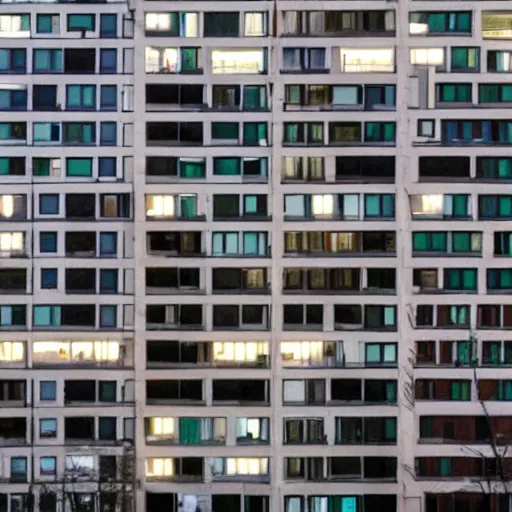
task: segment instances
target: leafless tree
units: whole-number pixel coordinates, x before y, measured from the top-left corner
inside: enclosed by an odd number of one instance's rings
[[[50,497],[59,507],[62,512],[134,512],[135,457],[132,443],[123,445],[123,454],[116,457],[116,465],[113,471],[107,475],[81,467],[76,464],[71,467],[67,467],[63,475],[51,482],[35,482],[32,488],[39,490],[36,501],[41,512],[48,510],[46,500]]]

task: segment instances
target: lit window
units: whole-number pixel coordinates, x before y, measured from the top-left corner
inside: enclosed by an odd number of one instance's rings
[[[11,218],[14,213],[14,202],[15,196],[11,195],[0,195],[0,215],[5,218]]]
[[[232,476],[239,475],[264,475],[268,474],[268,458],[227,458],[225,459],[214,459],[214,465],[213,470],[214,474],[223,474]]]
[[[214,361],[219,362],[225,361],[256,362],[259,356],[268,355],[268,342],[214,342],[213,349]]]
[[[0,343],[0,362],[20,362],[24,361],[25,357],[24,352],[24,342],[15,342],[5,341]]]
[[[174,459],[170,458],[150,458],[146,460],[146,477],[174,476]]]
[[[21,253],[24,249],[24,234],[20,232],[11,233],[7,233],[3,232],[5,233],[0,233],[0,252],[10,254],[14,252]]]
[[[334,208],[333,196],[329,194],[323,195],[312,195],[312,211],[313,215],[332,215]]]
[[[89,473],[93,471],[94,467],[94,456],[68,455],[66,458],[66,470],[77,473]]]
[[[428,216],[442,215],[444,210],[444,199],[442,194],[437,194],[433,195],[421,195],[411,196],[411,210],[413,216],[419,216],[423,215]]]
[[[263,49],[231,49],[227,50],[212,50],[212,72],[215,74],[237,74],[242,73],[255,74],[265,72],[265,53]]]
[[[149,434],[155,436],[161,437],[164,436],[168,436],[172,437],[175,433],[175,423],[174,418],[170,417],[154,417],[149,419]]]
[[[341,72],[361,73],[370,72],[394,72],[394,51],[392,48],[370,49],[348,49],[340,48],[341,60]]]
[[[171,15],[168,13],[146,13],[145,18],[145,26],[146,30],[165,31],[169,31],[171,27]]]
[[[146,198],[146,215],[149,217],[173,217],[175,214],[175,207],[174,196],[170,195],[147,195]]]
[[[119,360],[120,350],[119,342],[113,341],[97,341],[93,342],[89,341],[83,342],[72,342],[71,347],[71,361],[84,362],[88,361],[95,362],[107,362],[109,361],[114,362]]]
[[[0,16],[0,37],[17,38],[30,37],[30,14],[25,14],[23,15],[4,15]]]
[[[70,358],[70,343],[68,342],[37,341],[33,343],[33,361],[36,363],[51,363],[68,362]]]
[[[304,362],[319,363],[323,361],[324,358],[323,341],[298,341],[296,342],[281,342],[281,353],[284,364],[302,363]]]
[[[245,29],[244,36],[266,36],[266,13],[260,12],[245,12]]]
[[[444,53],[445,53],[443,48],[436,48],[420,49],[416,48],[410,50],[410,60],[411,64],[417,65],[431,65],[440,66],[444,65]]]

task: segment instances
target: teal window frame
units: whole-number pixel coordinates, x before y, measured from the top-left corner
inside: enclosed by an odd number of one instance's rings
[[[387,218],[391,219],[395,217],[395,194],[365,194],[364,199],[364,206],[365,218]]]
[[[267,94],[266,87],[262,85],[245,85],[243,88],[242,111],[259,111],[268,109],[267,100]]]
[[[512,219],[512,195],[478,195],[479,213],[479,219],[485,219],[508,220]]]
[[[472,85],[469,83],[438,83],[437,86],[437,102],[472,102]]]
[[[63,144],[70,145],[82,145],[80,144],[92,145],[96,144],[96,122],[64,122],[63,125],[63,137],[62,135]]]
[[[413,252],[436,252],[443,253],[448,252],[448,232],[413,232],[412,236],[413,238]]]
[[[243,123],[243,145],[256,146],[265,145],[268,137],[267,126],[267,122],[253,122],[247,123]],[[262,140],[265,143],[261,144]]]
[[[475,253],[479,254],[482,250],[482,237],[481,233],[467,232],[452,232],[452,253]],[[479,249],[473,249],[473,248],[477,236],[479,239]]]
[[[219,176],[240,176],[242,172],[242,163],[240,157],[214,157],[213,162],[213,174]]]
[[[477,291],[478,283],[478,273],[477,269],[459,269],[449,268],[444,270],[444,290],[461,291]]]
[[[365,122],[365,133],[364,142],[396,142],[396,122]]]
[[[34,327],[38,327],[61,326],[61,305],[33,305],[33,323]]]
[[[206,163],[205,159],[188,159],[180,158],[178,162],[179,176],[180,178],[197,179],[206,178]]]
[[[451,72],[458,71],[479,71],[480,67],[480,47],[451,47]]]
[[[496,268],[494,269],[487,269],[487,286],[488,290],[512,290],[512,269],[508,268]]]
[[[212,122],[211,128],[212,140],[236,140],[238,144],[239,136],[239,128],[240,126],[238,122]]]
[[[53,34],[53,25],[54,21],[53,21],[55,17],[59,18],[59,14],[49,14],[43,13],[45,14],[36,14],[36,34]]]
[[[451,400],[456,401],[471,401],[471,381],[462,380],[460,381],[452,381],[450,387],[450,394]]]
[[[37,48],[33,50],[33,73],[62,73],[63,69],[63,51],[60,49],[53,49]]]
[[[512,84],[479,84],[478,88],[479,94],[479,103],[505,103],[512,102]]]
[[[74,84],[72,85],[66,85],[66,108],[69,110],[96,110],[96,85],[86,85]]]
[[[477,178],[484,179],[503,179],[505,180],[512,179],[512,157],[477,157]]]
[[[92,177],[93,173],[93,159],[91,158],[69,157],[71,158],[66,158],[66,177]]]
[[[67,14],[67,31],[83,31],[81,30],[90,31],[95,31],[96,27],[96,14],[80,13],[82,14]]]

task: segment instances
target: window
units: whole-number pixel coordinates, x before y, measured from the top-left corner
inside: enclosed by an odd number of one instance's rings
[[[46,457],[40,457],[40,474],[43,475],[55,475],[56,473],[56,457],[48,456],[44,456]]]
[[[100,440],[117,440],[117,417],[99,417],[99,423],[98,436]]]
[[[395,214],[395,204],[394,194],[365,194],[365,218],[372,218],[376,217],[381,218],[394,218]]]
[[[479,195],[478,199],[479,205],[479,219],[495,219],[499,220],[512,218],[512,196],[508,195]]]
[[[100,122],[100,145],[105,146],[117,146],[117,126],[116,122]]]
[[[26,50],[21,48],[16,49],[12,49],[0,48],[0,73],[26,73]]]
[[[40,401],[56,401],[56,381],[40,381]]]
[[[0,157],[0,175],[9,176],[25,176],[25,157]]]
[[[67,14],[67,31],[95,31],[95,14]]]
[[[100,110],[117,110],[117,85],[101,85],[100,96]]]
[[[244,34],[246,37],[257,36],[267,36],[267,12],[245,12],[244,17]]]
[[[39,244],[41,253],[53,253],[57,252],[57,232],[40,232],[39,237]]]
[[[88,144],[95,144],[96,140],[96,124],[93,122],[86,122],[82,123],[76,122],[65,122],[63,125],[63,143],[71,145]]]
[[[117,49],[100,49],[100,73],[105,74],[115,74],[117,71]]]
[[[33,306],[33,325],[39,327],[60,326],[61,322],[61,306]]]
[[[118,269],[100,269],[100,293],[107,294],[117,293],[118,289]]]
[[[22,86],[11,86],[10,88],[4,89],[0,89],[0,111],[22,111],[27,110],[27,91],[26,87]]]
[[[41,271],[41,289],[57,289],[58,279],[58,272],[56,268],[42,268]]]
[[[117,305],[100,305],[100,328],[113,328],[117,327]]]
[[[116,177],[116,157],[99,157],[98,162],[98,168],[99,166],[98,173],[99,177]]]
[[[392,365],[397,363],[397,343],[365,343],[365,365]]]
[[[66,85],[66,108],[70,110],[96,110],[96,85]]]
[[[435,135],[435,120],[418,120],[418,136],[425,137],[434,137]]]
[[[66,158],[66,177],[92,177],[92,171],[93,163],[92,158]]]
[[[266,49],[239,49],[234,48],[223,50],[212,50],[211,58],[212,74],[260,74],[266,72],[267,64],[266,65],[267,56]]]
[[[350,73],[369,73],[382,72],[393,73],[395,69],[394,58],[394,49],[390,48],[366,49],[350,49],[340,48],[341,66],[341,72]]]
[[[105,233],[100,233],[100,256],[117,256],[117,233],[109,233],[103,232]]]
[[[236,423],[236,440],[237,444],[268,443],[270,434],[269,429],[269,424],[270,422],[268,418],[237,418]]]
[[[197,195],[193,194],[181,194],[177,195],[146,195],[146,215],[150,218],[157,218],[182,217],[184,218],[197,216]]]
[[[480,48],[455,47],[451,47],[451,71],[478,71],[480,66],[479,60],[480,54]]]
[[[61,49],[33,49],[33,73],[61,73],[63,70],[63,54]]]
[[[389,122],[365,122],[365,142],[395,142],[395,123]]]
[[[445,52],[444,48],[432,48],[424,49],[416,48],[410,50],[410,60],[411,64],[416,65],[433,65],[437,67],[443,69],[445,62]]]
[[[234,476],[251,475],[268,475],[268,458],[213,458],[213,463],[212,472],[215,479],[216,475]]]
[[[37,34],[59,34],[59,14],[36,14],[36,30]]]
[[[446,290],[475,291],[477,290],[477,269],[444,269],[444,287]]]
[[[414,12],[409,14],[409,33],[412,35],[422,35],[450,33],[471,33],[471,12]]]
[[[32,158],[32,166],[33,176],[37,177],[41,176],[54,177],[60,177],[60,158]]]
[[[117,381],[99,381],[99,401],[102,402],[115,403],[117,396]]]
[[[9,15],[0,15],[0,37],[14,38],[25,37],[30,37],[30,14],[11,14]]]
[[[39,194],[39,213],[43,215],[57,215],[59,212],[59,194]]]
[[[44,123],[35,122],[33,125],[33,141],[34,145],[43,145],[47,143],[59,143],[61,135],[61,128],[60,123],[52,123],[50,122]]]
[[[0,362],[4,363],[19,362],[23,362],[25,359],[25,346],[23,342],[10,342],[6,341],[4,342],[0,342]]]
[[[32,92],[32,103],[34,111],[52,111],[57,110],[57,85],[34,85]]]
[[[56,438],[57,432],[57,420],[54,418],[44,418],[39,420],[39,434],[41,438]],[[42,387],[43,382],[41,382]],[[41,390],[43,389],[41,386]]]
[[[11,470],[10,472],[11,480],[18,481],[26,481],[27,477],[27,457],[11,457]]]
[[[512,269],[487,269],[487,285],[488,291],[493,290],[512,290]]]
[[[506,84],[479,84],[479,103],[503,103],[512,101],[512,85]]]
[[[467,83],[461,84],[453,83],[445,84],[437,84],[437,102],[472,102],[472,85]]]
[[[314,71],[314,70],[318,71],[326,69],[326,50],[323,48],[283,48],[283,70],[286,72],[297,72],[309,70]]]
[[[117,38],[117,14],[100,14],[100,38]]]

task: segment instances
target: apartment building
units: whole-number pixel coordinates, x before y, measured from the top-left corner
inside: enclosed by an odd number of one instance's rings
[[[0,512],[510,512],[512,417],[512,304],[512,227],[512,119],[507,108],[512,100],[512,2],[501,0],[460,2],[367,0],[206,2],[202,1],[141,0],[88,2],[0,1],[0,310]]]

